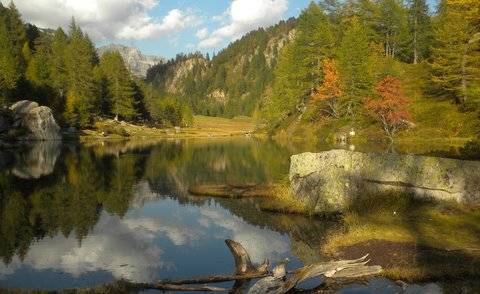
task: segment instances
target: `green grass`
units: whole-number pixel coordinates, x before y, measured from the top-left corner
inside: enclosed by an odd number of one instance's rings
[[[451,147],[460,147],[480,135],[480,111],[463,111],[447,97],[438,97],[427,93],[430,86],[428,82],[429,78],[428,68],[425,64],[414,65],[400,64],[397,69],[398,75],[402,82],[404,90],[410,101],[409,110],[415,127],[399,132],[395,140],[398,151],[421,153],[439,149],[445,150]],[[355,128],[357,136],[351,140],[351,144],[358,145],[366,144],[370,142],[389,142],[379,124],[361,112],[357,114],[355,118],[347,118],[335,119],[328,117],[316,115],[307,110],[306,114],[299,121],[297,116],[292,116],[286,119],[276,132],[276,138],[280,140],[298,140],[314,146],[326,142],[333,143],[335,133],[345,129]]]
[[[239,117],[231,119],[215,117],[199,116],[194,116],[194,127],[186,128],[182,128],[178,130],[171,128],[155,128],[127,123],[114,122],[113,120],[103,120],[97,121],[92,129],[82,131],[80,138],[83,142],[99,140],[116,140],[128,138],[131,139],[146,139],[151,140],[155,138],[181,138],[204,137],[223,137],[243,135],[247,133],[252,133],[255,129],[255,124],[250,117]]]
[[[400,261],[386,261],[386,270],[384,275],[393,279],[401,279],[413,281],[446,278],[456,278],[480,276],[480,209],[473,207],[466,207],[456,203],[445,202],[437,203],[416,200],[412,196],[403,194],[387,194],[368,197],[354,204],[343,214],[344,230],[336,232],[329,236],[322,248],[324,254],[336,256],[359,246],[364,247],[371,255],[373,260],[379,255],[384,255],[386,251],[393,251],[394,256],[407,256]],[[391,246],[367,246],[371,241],[389,244]]]

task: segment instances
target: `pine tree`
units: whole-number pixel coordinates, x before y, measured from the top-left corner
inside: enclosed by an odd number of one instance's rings
[[[51,52],[50,48],[51,42],[50,36],[46,34],[42,34],[35,42],[35,53],[28,64],[26,72],[26,78],[34,85],[38,87],[47,86],[50,82],[50,62]]]
[[[9,33],[5,22],[5,18],[0,15],[0,105],[5,104],[8,97],[8,93],[15,88],[20,77],[20,73],[17,61],[15,57],[14,47],[9,37]]]
[[[66,71],[68,87],[67,102],[65,117],[68,123],[72,125],[76,125],[83,127],[90,125],[93,115],[93,108],[96,98],[96,87],[93,75],[93,69],[96,59],[96,53],[93,45],[88,36],[84,35],[82,31],[76,24],[73,19],[70,26],[69,41],[65,54],[66,60]]]
[[[441,13],[436,23],[435,36],[436,45],[432,50],[432,82],[444,93],[453,96],[457,102],[464,104],[468,101],[469,86],[480,82],[480,27],[479,14],[475,14],[475,11],[479,12],[480,2],[472,0],[454,0],[445,2],[442,8]]]
[[[15,57],[22,73],[26,66],[26,64],[22,52],[24,45],[28,40],[26,34],[25,26],[21,18],[21,16],[13,1],[11,1],[8,7],[7,19],[6,20],[9,36],[13,45]]]
[[[353,115],[357,106],[361,104],[363,98],[367,96],[371,90],[373,81],[370,69],[370,51],[369,42],[366,30],[363,25],[359,22],[357,18],[352,18],[349,28],[342,39],[338,54],[340,75],[342,80],[342,87],[344,95],[344,99],[347,103],[347,114]]]
[[[109,100],[112,114],[126,119],[132,119],[136,114],[134,100],[133,82],[130,76],[130,74],[121,56],[118,52],[108,52],[101,57],[100,66],[101,73],[106,80],[108,100]]]
[[[268,101],[265,107],[265,113],[271,123],[275,123],[291,113],[297,108],[300,111],[313,90],[314,86],[322,81],[322,70],[321,65],[324,59],[332,56],[335,42],[330,22],[318,4],[311,2],[308,8],[303,11],[299,19],[297,35],[292,43],[286,46],[283,50],[279,58],[278,64],[274,74],[275,78],[272,97]]]
[[[55,32],[53,37],[51,46],[50,67],[50,82],[53,89],[55,89],[60,97],[64,97],[66,93],[68,85],[67,81],[66,68],[66,49],[68,45],[68,37],[60,27]]]
[[[416,64],[427,57],[428,57],[430,47],[432,40],[432,30],[430,18],[428,10],[429,10],[426,0],[410,0],[408,15],[410,38],[410,51],[412,56],[411,58],[414,64]]]
[[[400,0],[380,0],[380,13],[377,26],[378,30],[383,37],[384,48],[386,57],[394,58],[405,49],[408,35],[407,16],[405,9],[399,1]]]

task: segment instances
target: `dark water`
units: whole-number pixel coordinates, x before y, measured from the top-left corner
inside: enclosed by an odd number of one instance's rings
[[[272,142],[243,138],[239,139],[208,139],[164,141],[148,147],[141,142],[101,144],[89,147],[73,144],[39,143],[30,147],[0,151],[0,289],[39,289],[52,290],[92,286],[124,279],[136,282],[152,282],[159,279],[225,273],[232,273],[234,260],[224,243],[225,238],[243,243],[255,263],[268,257],[273,264],[288,257],[292,268],[324,259],[320,254],[320,248],[329,232],[342,229],[340,223],[305,217],[276,214],[261,211],[254,200],[237,200],[202,198],[192,196],[188,192],[189,187],[201,184],[221,184],[274,183],[285,179],[288,172],[290,155],[304,150],[282,147]],[[357,288],[345,289],[349,293]]]
[[[252,139],[167,141],[148,147],[133,143],[87,147],[71,144],[40,143],[30,148],[2,151],[0,159],[0,216],[0,288],[59,289],[90,286],[122,279],[138,282],[151,282],[161,278],[233,272],[233,260],[223,241],[228,238],[241,242],[247,249],[256,263],[268,257],[273,263],[286,257],[290,257],[292,267],[299,266],[314,253],[321,241],[323,233],[336,225],[301,217],[289,217],[261,212],[252,200],[229,200],[192,197],[187,191],[190,186],[201,184],[246,183],[271,183],[283,179],[288,171],[290,151],[269,142],[262,142]]]

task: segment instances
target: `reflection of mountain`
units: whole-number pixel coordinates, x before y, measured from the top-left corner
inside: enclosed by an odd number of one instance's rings
[[[61,143],[58,141],[41,141],[32,143],[25,152],[15,152],[15,164],[12,170],[13,174],[20,178],[27,179],[36,179],[53,173],[55,165],[60,154],[61,148],[60,150]]]

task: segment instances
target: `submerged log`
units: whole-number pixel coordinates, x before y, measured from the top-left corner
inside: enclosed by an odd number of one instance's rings
[[[226,198],[237,198],[260,197],[266,197],[271,196],[273,192],[274,186],[269,185],[249,184],[240,185],[236,184],[229,184],[225,185],[202,185],[190,187],[188,190],[190,194],[197,196],[206,196]]]

